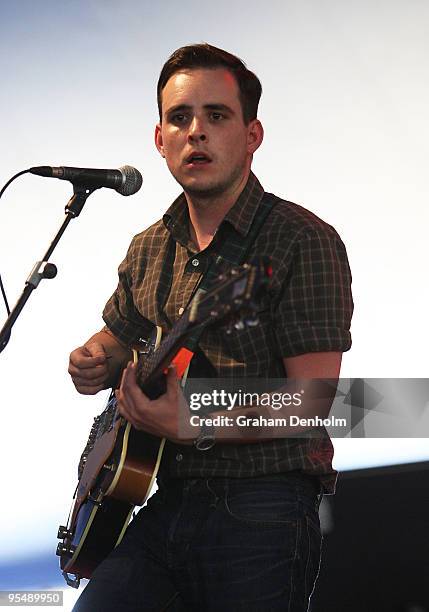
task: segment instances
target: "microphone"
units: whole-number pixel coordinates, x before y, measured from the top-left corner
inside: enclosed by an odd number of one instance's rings
[[[134,194],[140,189],[143,181],[141,173],[136,168],[127,165],[117,169],[99,169],[68,167],[63,166],[57,167],[46,166],[30,167],[29,172],[40,176],[56,178],[63,180],[67,180],[78,186],[96,189],[103,187],[115,189],[119,193],[126,196]]]

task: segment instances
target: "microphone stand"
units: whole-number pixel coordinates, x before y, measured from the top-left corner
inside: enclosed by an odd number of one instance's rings
[[[70,199],[65,208],[66,217],[41,261],[37,261],[25,283],[24,289],[16,304],[10,313],[3,327],[0,332],[0,352],[2,352],[9,342],[12,328],[34,289],[36,289],[42,279],[53,279],[57,274],[57,267],[48,261],[70,221],[78,216],[82,210],[87,199],[93,192],[96,188],[90,189],[82,185],[77,184],[73,184],[74,195]]]

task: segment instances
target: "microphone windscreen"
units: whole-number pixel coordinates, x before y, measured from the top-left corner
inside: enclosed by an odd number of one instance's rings
[[[126,196],[135,194],[141,188],[143,180],[141,173],[135,168],[131,166],[126,165],[119,168],[120,171],[125,178],[124,182],[121,186],[116,188],[116,191],[121,194]]]

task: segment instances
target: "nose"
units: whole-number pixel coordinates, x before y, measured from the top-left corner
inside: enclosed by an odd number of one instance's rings
[[[189,127],[188,138],[190,142],[205,141],[207,140],[207,133],[204,124],[204,122],[199,118],[195,116],[194,117]]]

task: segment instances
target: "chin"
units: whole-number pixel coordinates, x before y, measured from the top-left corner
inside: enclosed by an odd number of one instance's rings
[[[227,190],[227,186],[223,184],[218,184],[200,185],[195,184],[191,185],[183,186],[184,191],[190,195],[197,196],[201,198],[206,198],[218,196],[225,192]]]
[[[245,172],[245,168],[241,166],[236,166],[232,171],[222,176],[192,176],[179,172],[174,172],[170,169],[175,179],[187,194],[201,198],[217,197],[231,190],[241,179]]]
[[[228,184],[220,181],[206,180],[195,180],[179,177],[175,177],[176,180],[185,192],[191,195],[196,195],[201,197],[206,196],[211,196],[219,194],[228,189]]]

